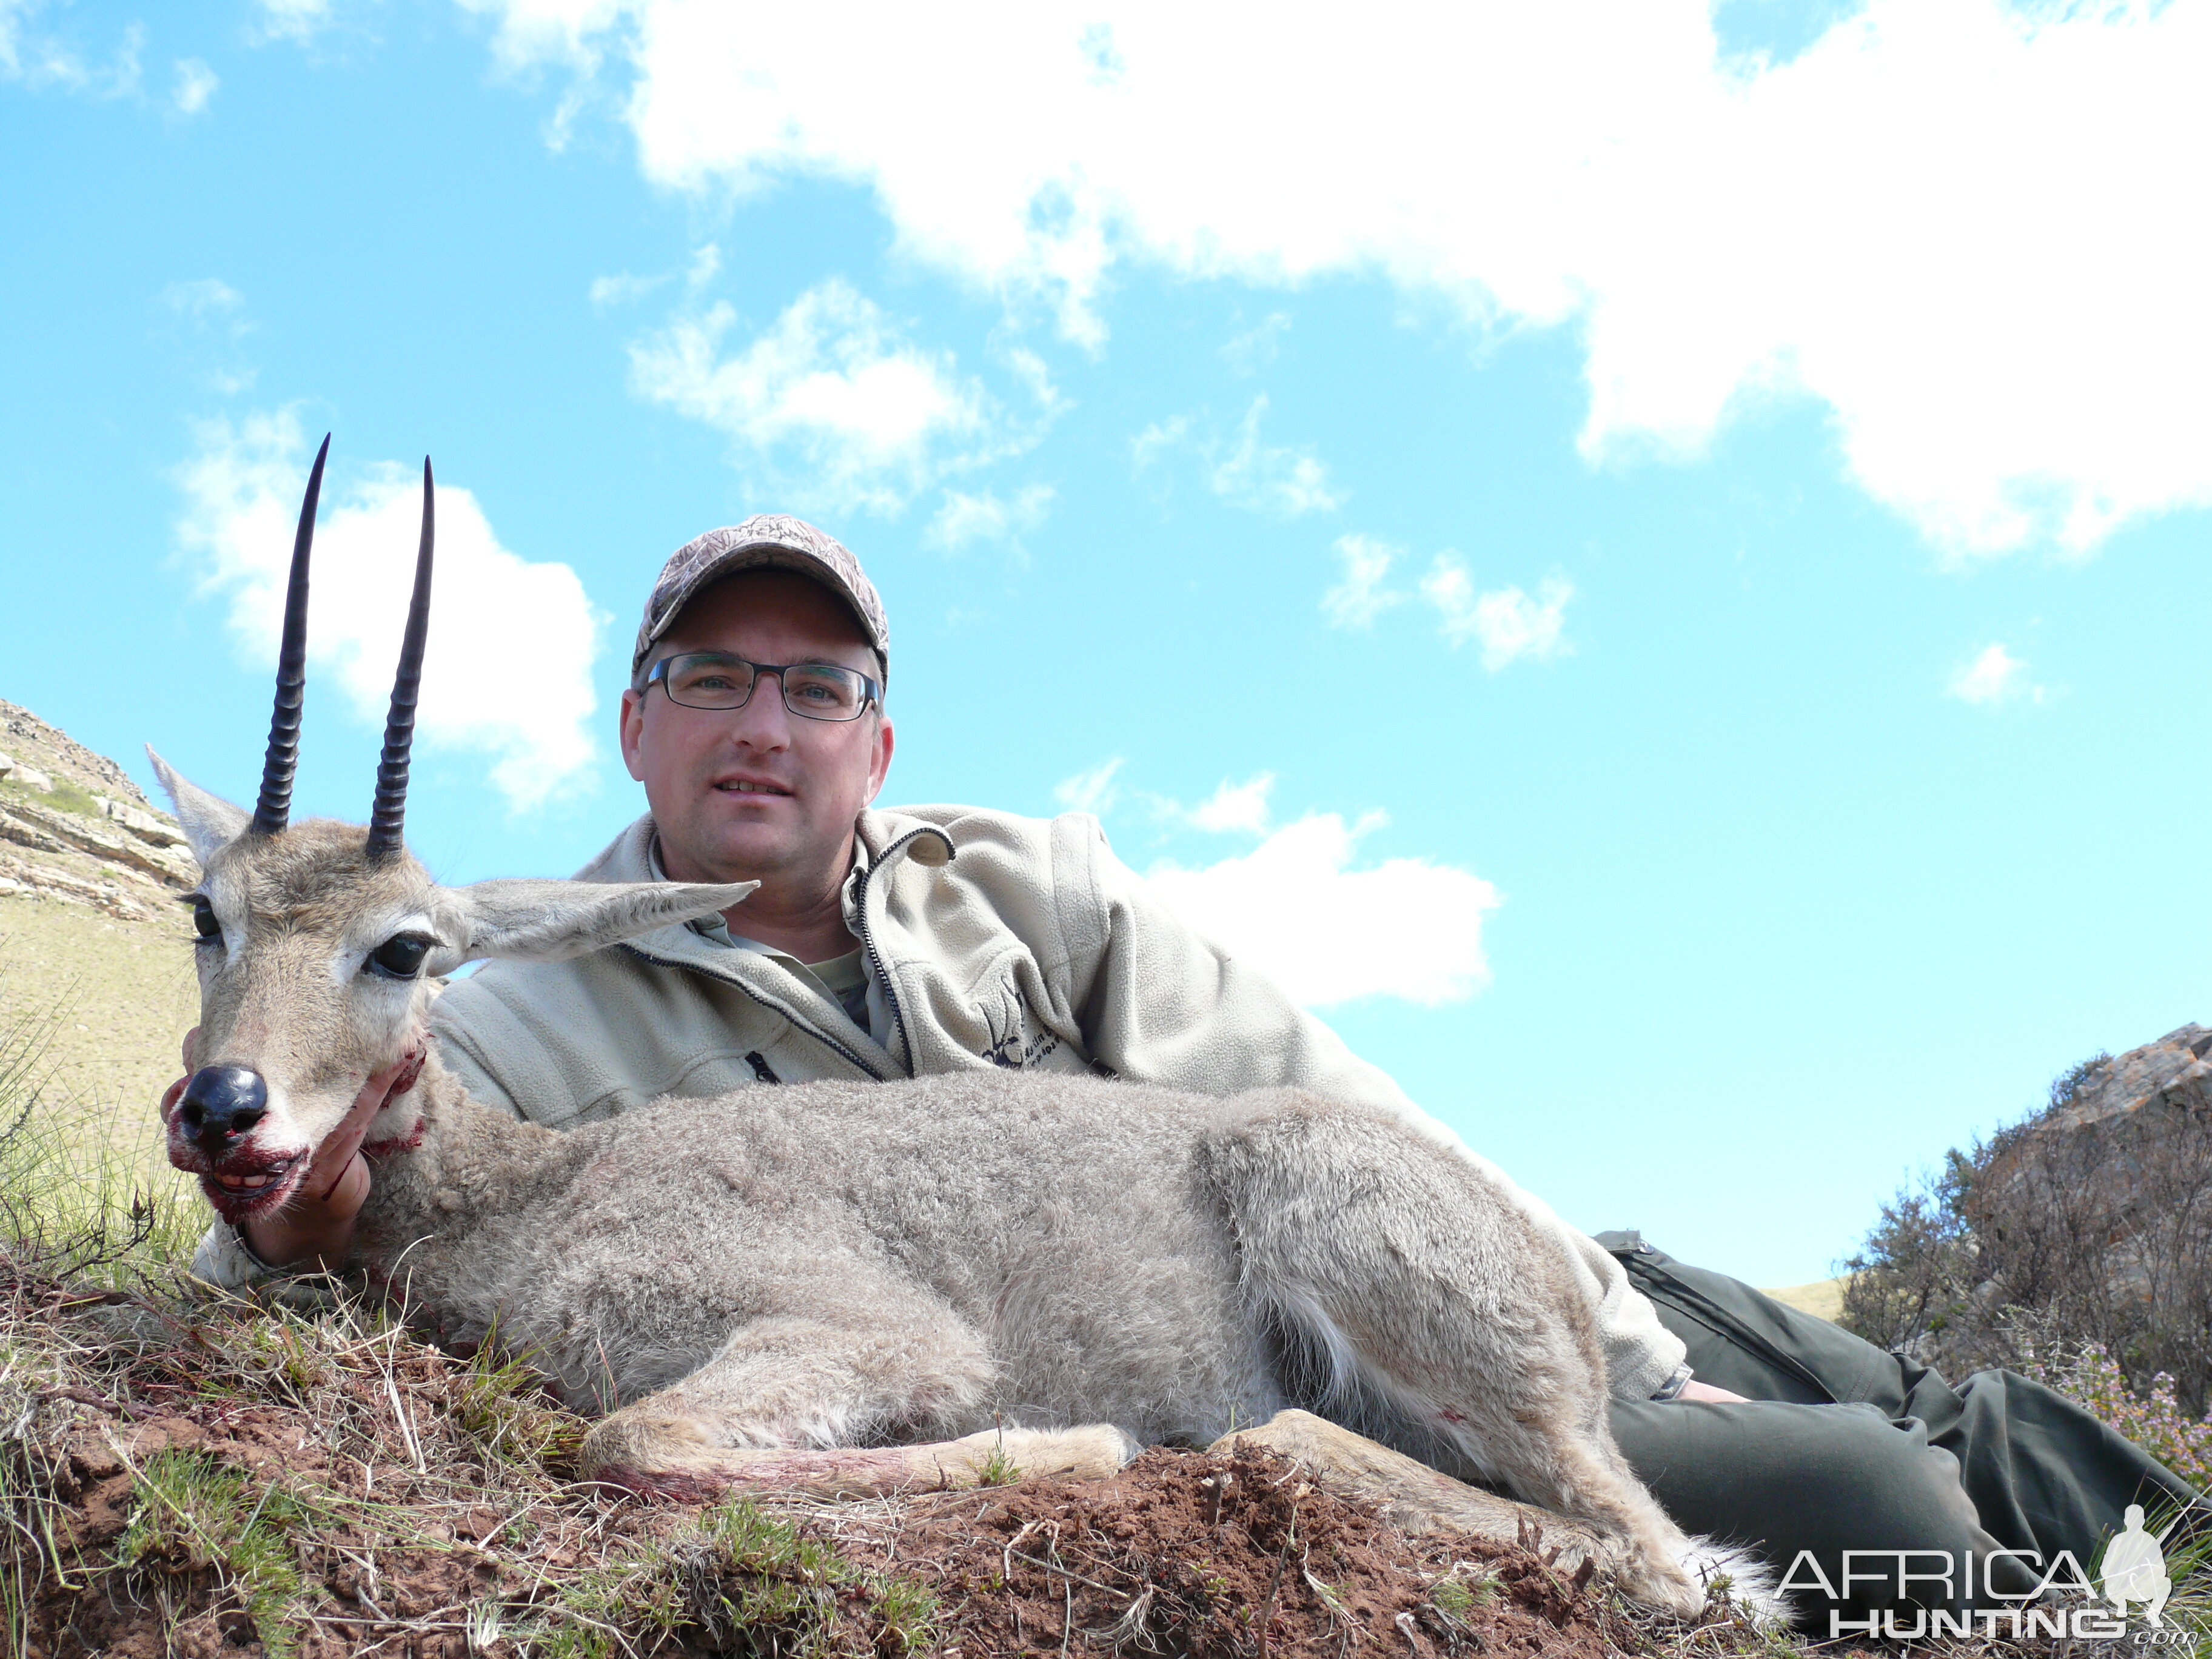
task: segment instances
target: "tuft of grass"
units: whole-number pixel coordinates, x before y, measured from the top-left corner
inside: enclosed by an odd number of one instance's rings
[[[1023,1476],[1021,1468],[1006,1451],[1002,1442],[994,1445],[978,1473],[978,1485],[986,1487],[1018,1484]]]
[[[133,1471],[130,1520],[116,1547],[116,1564],[145,1578],[172,1579],[211,1571],[250,1620],[269,1659],[287,1659],[295,1644],[285,1615],[303,1594],[291,1534],[303,1516],[288,1495],[273,1485],[256,1495],[246,1474],[198,1452],[163,1449]]]
[[[11,777],[0,781],[0,799],[13,799],[89,817],[100,818],[106,817],[94,795],[67,779],[55,778],[51,791],[41,792]]]
[[[1462,1624],[1476,1608],[1496,1602],[1500,1591],[1499,1581],[1488,1567],[1464,1562],[1455,1563],[1453,1571],[1431,1585],[1428,1599],[1437,1612],[1449,1620]]]
[[[44,799],[52,806],[82,816],[104,818],[104,813],[96,799],[88,792],[64,779],[58,779]]]
[[[666,1541],[638,1547],[625,1559],[564,1587],[556,1621],[533,1635],[530,1644],[552,1659],[604,1659],[616,1652],[617,1632],[645,1632],[644,1654],[676,1646],[776,1656],[778,1659],[827,1659],[837,1654],[907,1654],[929,1646],[939,1616],[936,1596],[927,1587],[907,1577],[866,1572],[848,1561],[831,1543],[803,1536],[791,1522],[771,1516],[748,1498],[712,1507]]]
[[[87,1133],[82,1115],[61,1112],[46,1054],[65,1006],[65,995],[44,1010],[14,1002],[0,1018],[0,1249],[60,1276],[122,1288],[144,1271],[186,1262],[207,1223],[208,1212],[193,1183],[157,1158],[159,1134],[149,1114],[146,1136],[135,1146]]]
[[[572,1468],[588,1426],[582,1419],[549,1402],[527,1355],[509,1355],[502,1352],[495,1322],[459,1376],[449,1409],[457,1425],[485,1456],[511,1468]]]

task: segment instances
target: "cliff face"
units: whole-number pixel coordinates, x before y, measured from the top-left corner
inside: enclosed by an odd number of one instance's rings
[[[89,750],[21,707],[0,699],[0,893],[22,893],[82,904],[121,921],[151,921],[197,880],[197,866],[173,819],[153,807],[116,763]]]

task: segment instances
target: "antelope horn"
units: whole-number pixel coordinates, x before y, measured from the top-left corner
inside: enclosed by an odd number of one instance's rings
[[[427,456],[424,463],[422,530],[414,586],[390,708],[365,854],[372,864],[396,856],[403,847],[402,830],[410,766],[410,754],[426,641],[432,577],[434,532],[434,490],[431,465]]]
[[[277,833],[286,828],[298,756],[303,696],[310,555],[321,483],[331,438],[327,433],[313,463],[298,523],[289,574],[280,651],[275,702],[262,781],[250,831],[263,836]]]

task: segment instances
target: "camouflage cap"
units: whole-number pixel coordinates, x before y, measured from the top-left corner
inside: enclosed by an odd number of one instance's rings
[[[654,643],[668,630],[690,599],[713,581],[753,569],[787,569],[820,582],[846,602],[876,655],[886,685],[888,679],[888,628],[884,609],[877,591],[851,552],[821,530],[792,515],[761,514],[703,534],[679,549],[665,564],[648,599],[633,653],[631,673],[635,676]]]

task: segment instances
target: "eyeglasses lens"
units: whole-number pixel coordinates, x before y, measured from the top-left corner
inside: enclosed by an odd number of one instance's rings
[[[742,659],[717,653],[688,653],[668,659],[662,677],[671,700],[688,707],[712,709],[736,709],[749,702],[762,671]],[[792,713],[810,719],[837,721],[855,719],[863,711],[866,692],[860,675],[835,665],[808,664],[768,670],[780,683],[784,703]]]

